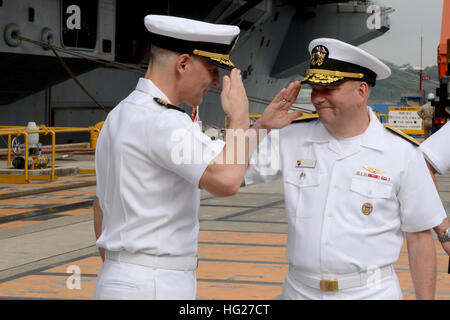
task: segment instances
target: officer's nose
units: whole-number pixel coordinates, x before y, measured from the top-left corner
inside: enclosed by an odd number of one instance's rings
[[[315,88],[312,88],[311,95],[311,102],[315,105],[319,104],[325,101],[325,99],[323,93],[319,90]]]

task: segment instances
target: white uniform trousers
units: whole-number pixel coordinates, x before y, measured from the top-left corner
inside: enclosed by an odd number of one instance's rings
[[[399,284],[398,278],[394,270],[392,270],[392,274],[383,278],[377,283],[373,283],[369,286],[367,285],[334,291],[328,292],[308,286],[301,282],[295,271],[290,267],[282,287],[282,295],[277,299],[292,300],[402,300],[403,298],[401,288]]]
[[[106,259],[97,277],[94,293],[94,300],[194,300],[196,297],[196,275],[195,270],[184,271],[160,269]]]

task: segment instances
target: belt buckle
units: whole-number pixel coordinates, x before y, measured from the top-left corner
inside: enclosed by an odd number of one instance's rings
[[[324,279],[320,280],[320,290],[323,291],[328,292],[337,291],[339,290],[338,285],[338,280],[336,279],[331,280],[329,279]]]

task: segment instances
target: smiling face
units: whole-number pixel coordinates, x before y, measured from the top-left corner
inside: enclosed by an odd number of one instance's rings
[[[219,72],[217,67],[203,58],[191,55],[189,67],[184,77],[183,96],[183,101],[191,106],[199,106],[203,101],[203,97],[212,86],[220,86],[220,81]]]
[[[312,85],[311,100],[319,116],[320,120],[328,130],[332,134],[339,137],[348,136],[356,132],[363,132],[368,124],[368,115],[365,106],[369,92],[369,88],[366,82],[348,80],[338,85],[322,86],[316,85]]]

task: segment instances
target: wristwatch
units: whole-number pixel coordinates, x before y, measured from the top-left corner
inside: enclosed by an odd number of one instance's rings
[[[441,237],[439,237],[439,241],[442,243],[449,241],[450,241],[450,227],[446,229],[443,236]]]

